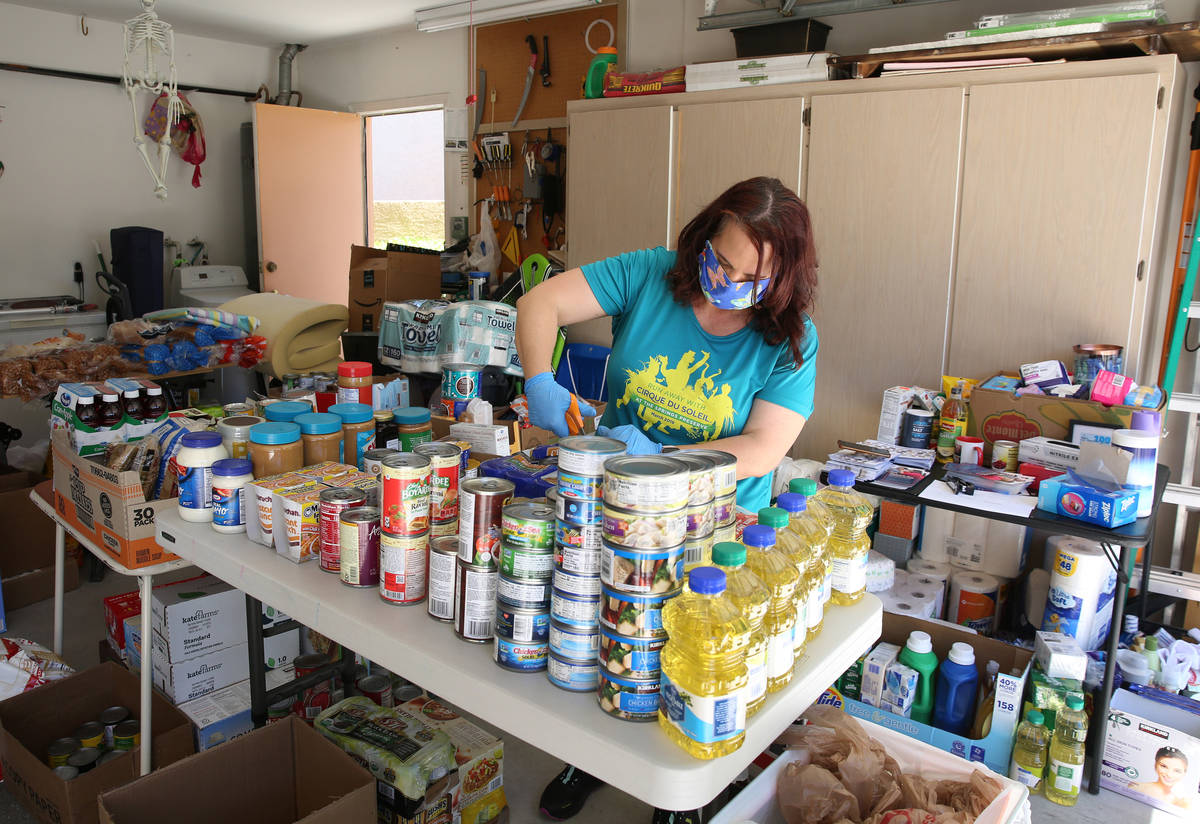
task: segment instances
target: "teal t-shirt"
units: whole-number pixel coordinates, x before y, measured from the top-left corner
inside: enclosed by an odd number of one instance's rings
[[[666,277],[676,258],[675,252],[661,247],[624,254],[581,267],[587,281],[602,310],[612,317],[613,349],[607,368],[608,404],[601,422],[604,426],[637,425],[652,440],[665,445],[697,443],[741,434],[756,398],[793,410],[807,419],[812,416],[818,337],[811,320],[806,315],[802,366],[796,367],[787,344],[769,345],[752,325],[726,336],[711,335],[702,328],[692,308],[675,302]],[[770,503],[771,476],[740,480],[737,493],[737,504],[753,512]]]

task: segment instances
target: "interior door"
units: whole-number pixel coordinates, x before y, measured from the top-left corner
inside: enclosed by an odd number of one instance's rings
[[[803,98],[791,99],[717,103],[680,106],[679,110],[677,196],[673,210],[672,247],[679,232],[699,211],[732,184],[756,176],[777,177],[794,190],[799,191],[803,138]]]
[[[363,124],[359,114],[261,104],[254,106],[255,160],[262,282],[264,291],[275,291],[317,301],[340,304],[346,303],[350,245],[365,242]]]
[[[820,338],[814,415],[805,425],[792,454],[822,460],[836,448],[837,439],[868,439],[876,435],[883,390],[899,383],[937,388],[943,362],[953,255],[963,103],[961,88],[815,96],[812,100],[806,191],[818,256],[818,293],[813,318]]]

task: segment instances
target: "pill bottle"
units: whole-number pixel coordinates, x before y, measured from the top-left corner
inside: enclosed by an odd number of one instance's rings
[[[181,437],[179,449],[173,460],[178,476],[179,497],[178,506],[181,519],[192,522],[203,523],[212,521],[212,465],[217,461],[229,457],[219,433],[208,431],[186,433]]]
[[[294,423],[272,422],[264,422],[251,427],[249,434],[250,443],[249,452],[254,477],[259,478],[297,471],[304,466],[300,427]]]
[[[252,465],[249,460],[242,458],[216,460],[212,467],[212,527],[218,532],[229,534],[245,532],[247,511],[245,500],[245,485],[253,480]]]
[[[338,415],[326,413],[307,413],[297,417],[293,422],[300,426],[304,455],[304,466],[310,466],[326,461],[342,462],[343,458],[343,437],[342,422]]]

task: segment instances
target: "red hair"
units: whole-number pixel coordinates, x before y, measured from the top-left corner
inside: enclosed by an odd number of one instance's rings
[[[806,206],[796,194],[776,178],[756,177],[734,184],[706,207],[683,228],[678,237],[676,263],[667,275],[675,300],[686,307],[705,299],[699,282],[698,261],[705,244],[733,222],[745,231],[758,250],[760,261],[755,278],[768,274],[771,280],[762,300],[752,308],[751,322],[771,346],[787,342],[795,365],[801,365],[805,329],[804,314],[810,311],[815,301],[817,263],[810,216]],[[767,243],[771,246],[774,272],[761,272],[762,252]]]

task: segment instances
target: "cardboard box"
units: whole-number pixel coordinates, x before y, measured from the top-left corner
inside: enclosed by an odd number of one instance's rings
[[[131,618],[140,619],[141,602],[139,592],[135,590],[103,598],[106,627],[106,636],[111,648],[124,658],[126,639],[126,621]],[[263,604],[264,627],[271,626],[278,621],[287,620],[287,616]],[[155,590],[186,584],[211,577],[206,574],[202,574],[193,577],[154,585]]]
[[[1182,818],[1191,818],[1200,804],[1200,719],[1196,711],[1161,703],[1119,688],[1112,696],[1101,764],[1101,786]],[[1162,751],[1169,747],[1182,754],[1182,758]]]
[[[56,777],[45,761],[46,748],[54,739],[67,735],[85,721],[95,720],[104,709],[118,704],[132,709],[140,706],[140,688],[137,677],[116,664],[106,663],[0,702],[0,756],[7,790],[33,815],[47,824],[91,824],[98,820],[96,796],[105,791],[137,779],[141,757],[136,749],[131,757],[115,759],[68,782]],[[159,696],[151,697],[152,763],[160,769],[193,753],[191,726],[187,717]]]
[[[383,781],[376,781],[376,796],[378,811],[377,824],[462,824],[458,790],[458,772],[446,774],[428,787],[424,799],[415,812],[409,815],[405,812],[411,807],[396,788]],[[495,824],[506,824],[500,820]]]
[[[827,690],[818,703],[841,705],[846,713],[897,731],[969,760],[981,762],[1002,775],[1007,775],[1016,727],[1020,719],[1021,700],[1030,671],[1032,651],[1012,646],[996,640],[966,632],[952,625],[884,612],[881,640],[902,646],[912,630],[921,630],[930,634],[934,651],[942,661],[954,641],[964,641],[972,645],[981,679],[985,677],[987,660],[996,660],[1000,665],[993,710],[991,733],[983,739],[970,739],[896,715],[842,695],[835,689]],[[1010,675],[1013,671],[1021,672],[1019,676]]]
[[[232,740],[253,731],[254,727],[251,717],[251,693],[248,679],[180,705],[179,709],[191,720],[194,729],[196,750],[201,752]],[[265,682],[266,689],[270,690],[294,679],[294,671],[290,666],[267,672]]]
[[[300,642],[300,627],[290,631],[264,638],[264,665],[270,670],[289,666],[299,654]],[[142,651],[139,614],[126,620],[125,633],[126,649],[132,644],[140,661]],[[169,658],[166,641],[156,632],[151,632],[151,645],[156,659],[164,663],[176,663]]]
[[[153,590],[151,628],[165,643],[165,661],[173,663],[184,661],[231,646],[247,644],[246,603],[244,594],[229,584],[211,575],[205,575],[190,580],[185,585]]]
[[[53,597],[55,569],[53,565],[5,578],[2,584],[2,597],[8,609],[18,609]],[[72,558],[68,557],[64,567],[64,592],[77,589],[80,583],[78,567]]]
[[[152,661],[152,680],[154,685],[168,700],[177,705],[187,702],[247,679],[249,675],[248,645],[241,645],[228,647],[194,658],[176,663],[165,662],[155,655]],[[140,661],[138,666],[144,666],[144,661]]]
[[[351,245],[348,288],[349,328],[351,332],[377,332],[380,328],[381,312],[385,301],[400,301],[424,298],[438,299],[441,295],[441,270],[440,253],[424,254],[386,251],[363,246]]]
[[[1042,436],[1063,441],[1069,437],[1070,422],[1075,421],[1097,424],[1112,424],[1128,429],[1133,411],[1139,411],[1138,407],[1118,406],[1108,407],[1089,400],[1033,395],[1017,397],[1011,391],[988,389],[975,385],[967,402],[970,413],[967,434],[984,438],[988,450],[998,440],[1020,441],[1028,438]]]
[[[54,497],[51,484],[33,473],[14,472],[0,475],[0,513],[5,519],[7,540],[0,544],[0,574],[3,578],[1,596],[8,609],[17,609],[54,596],[54,521],[43,514],[29,498],[31,491],[40,484],[44,497],[53,504]],[[65,589],[69,591],[78,587],[78,568],[72,560],[68,560],[64,572]]]
[[[201,753],[181,763],[154,772],[125,787],[106,793],[99,798],[99,819],[102,824],[156,824],[168,819],[173,824],[209,824],[222,821],[299,822],[306,824],[344,824],[375,821],[375,782],[369,773],[298,719],[290,718],[248,734],[215,751]]]
[[[177,556],[162,549],[155,540],[155,516],[157,510],[178,505],[175,499],[145,501],[139,473],[133,471],[115,472],[94,461],[76,454],[68,442],[65,430],[52,432],[55,510],[82,535],[126,567],[134,569],[177,559]]]

